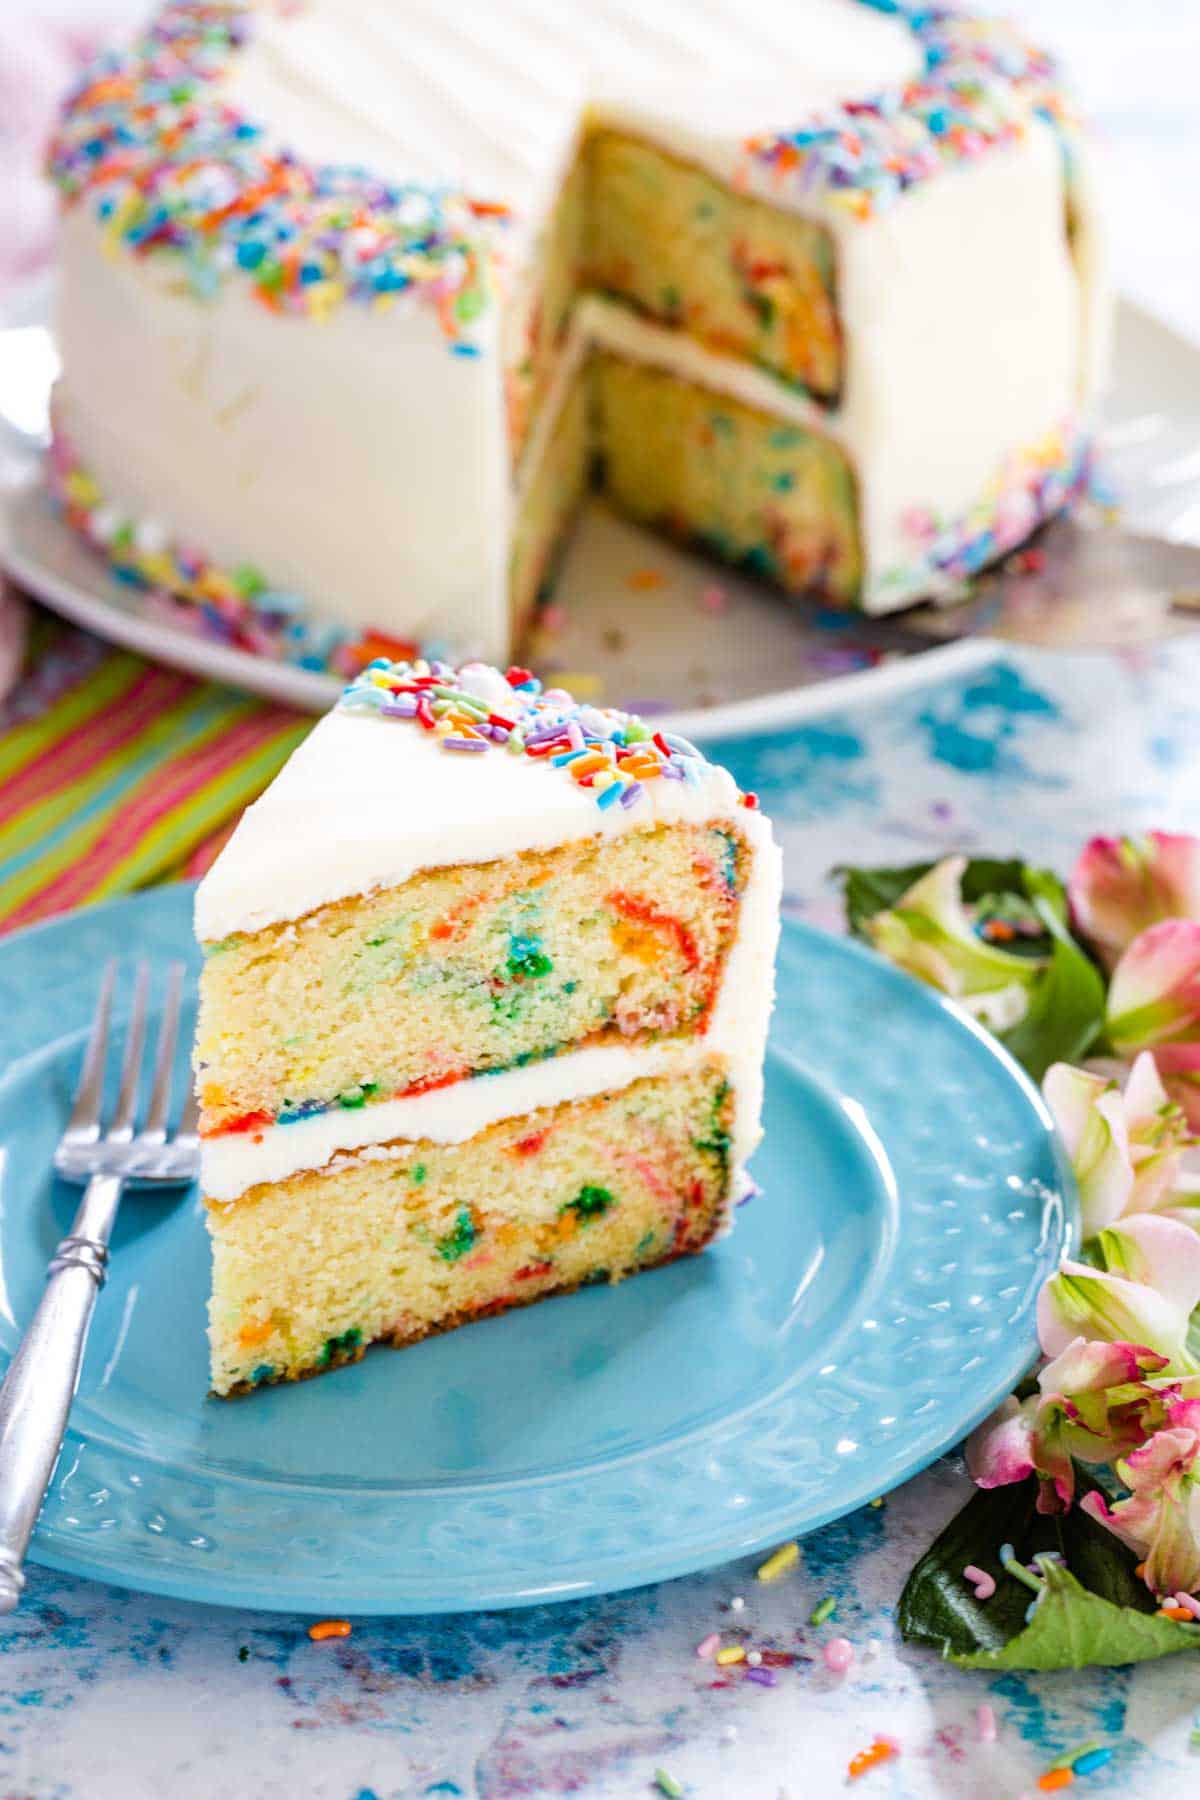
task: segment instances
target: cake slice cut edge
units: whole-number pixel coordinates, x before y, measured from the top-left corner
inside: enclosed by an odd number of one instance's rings
[[[202,1184],[214,1260],[210,1328],[212,1392],[224,1396],[336,1368],[378,1341],[398,1345],[585,1284],[614,1280],[704,1248],[726,1224],[759,1134],[764,1040],[772,998],[781,868],[769,824],[729,775],[684,741],[651,733],[630,715],[580,705],[527,674],[379,664],[365,718],[353,689],[244,820],[197,896],[197,924],[206,949],[196,1061],[202,1106]],[[438,725],[469,732],[466,696],[481,694],[504,727],[467,760],[406,705],[438,688]]]

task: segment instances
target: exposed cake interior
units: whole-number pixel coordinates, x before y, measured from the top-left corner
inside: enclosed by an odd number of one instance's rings
[[[214,1390],[219,1394],[308,1375],[357,1358],[369,1343],[383,1339],[398,1346],[483,1315],[596,1281],[611,1281],[704,1246],[720,1223],[729,1200],[729,1155],[733,1100],[723,1060],[713,1057],[684,1074],[640,1080],[612,1094],[543,1109],[495,1124],[460,1144],[402,1140],[341,1154],[322,1169],[247,1191],[235,1206],[209,1205],[207,1214],[214,1252],[214,1286],[210,1311]]]
[[[750,872],[751,852],[737,826],[719,820],[710,825],[663,825],[474,865],[421,871],[402,887],[350,899],[214,947],[203,970],[197,1048],[203,1132],[208,1135],[297,1121],[332,1106],[350,1109],[443,1087],[481,1073],[519,1067],[587,1043],[647,1043],[704,1031],[737,925],[737,909]]]

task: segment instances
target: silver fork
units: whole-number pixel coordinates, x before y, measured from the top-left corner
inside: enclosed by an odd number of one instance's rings
[[[189,1184],[197,1174],[199,1154],[195,1100],[189,1093],[177,1131],[168,1133],[173,1063],[178,1032],[184,968],[179,962],[170,967],[147,1104],[140,1130],[137,1121],[150,986],[150,966],[139,962],[115,1110],[105,1130],[102,1124],[104,1073],[117,965],[114,959],[106,968],[71,1116],[54,1156],[54,1168],[66,1181],[87,1187],[69,1234],[60,1241],[49,1264],[43,1297],[0,1386],[0,1614],[15,1609],[24,1586],[23,1561],[62,1446],[97,1295],[105,1280],[109,1240],[124,1187],[157,1188]]]

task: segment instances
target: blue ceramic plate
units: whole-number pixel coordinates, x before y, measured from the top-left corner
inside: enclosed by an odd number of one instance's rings
[[[956,1442],[1015,1382],[1032,1356],[1035,1293],[1069,1238],[1071,1213],[1046,1111],[1014,1064],[955,1010],[853,944],[790,925],[782,942],[778,1006],[767,1072],[766,1137],[754,1169],[764,1189],[713,1251],[621,1285],[551,1301],[307,1382],[231,1403],[206,1399],[207,1248],[198,1197],[125,1199],[109,1283],[100,1299],[71,1429],[30,1554],[52,1568],[191,1599],[324,1613],[401,1613],[514,1605],[607,1591],[694,1571],[814,1528],[902,1481]],[[0,1354],[11,1356],[74,1198],[50,1177],[51,1151],[66,1116],[101,963],[112,952],[191,958],[189,889],[172,887],[73,915],[0,943]]]

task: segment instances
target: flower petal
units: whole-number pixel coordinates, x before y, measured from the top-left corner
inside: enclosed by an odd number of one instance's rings
[[[967,1468],[976,1485],[988,1489],[1024,1480],[1033,1470],[1031,1435],[1034,1402],[1019,1403],[1014,1397],[1010,1397],[968,1437],[965,1451]]]
[[[1200,1239],[1177,1221],[1149,1214],[1125,1219],[1104,1232],[1101,1238],[1107,1267],[1152,1288],[1186,1320],[1200,1302]],[[1131,1341],[1142,1342],[1135,1332],[1129,1334]]]
[[[1195,1132],[1200,1132],[1200,1042],[1190,1043],[1171,1043],[1158,1046],[1153,1053],[1158,1072],[1164,1083],[1169,1096],[1182,1110],[1189,1128]]]
[[[1039,1389],[1043,1395],[1076,1396],[1081,1393],[1120,1387],[1140,1381],[1144,1376],[1160,1373],[1167,1365],[1164,1357],[1144,1347],[1127,1342],[1090,1341],[1078,1336],[1065,1347],[1055,1359],[1045,1365],[1038,1376]]]
[[[1123,954],[1113,974],[1107,1001],[1107,1031],[1114,1048],[1123,1055],[1164,1043],[1190,1039],[1200,1024],[1200,922],[1171,918],[1142,932]]]
[[[1119,1502],[1112,1508],[1103,1495],[1092,1489],[1080,1499],[1080,1506],[1082,1510],[1113,1533],[1131,1550],[1141,1557],[1148,1547],[1147,1529],[1152,1523],[1152,1517],[1135,1515],[1131,1520],[1123,1511],[1128,1502]]]
[[[1024,1013],[1023,995],[1037,979],[1045,965],[1045,958],[1016,956],[986,942],[975,932],[962,899],[961,883],[967,859],[957,856],[944,859],[919,878],[891,908],[878,913],[866,924],[871,941],[882,955],[953,998],[990,994],[998,996],[997,1002],[1010,1025]]]
[[[1121,1216],[1128,1206],[1134,1190],[1135,1179],[1122,1098],[1114,1084],[1097,1075],[1058,1062],[1046,1072],[1042,1089],[1060,1131],[1080,1192],[1084,1240]]]
[[[1083,848],[1070,877],[1068,891],[1073,921],[1079,933],[1093,945],[1105,966],[1111,969],[1127,946],[1144,928],[1166,918],[1200,919],[1200,838],[1152,831],[1140,837],[1095,837]]]

